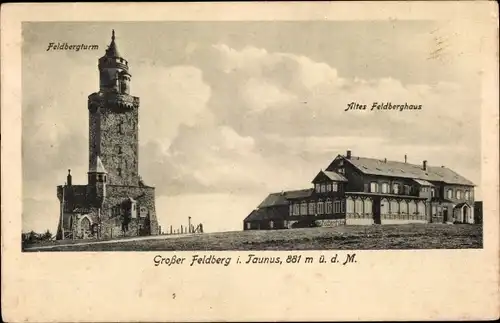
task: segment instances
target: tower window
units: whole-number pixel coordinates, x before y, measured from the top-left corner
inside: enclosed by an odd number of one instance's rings
[[[122,174],[122,170],[123,169],[119,168],[117,170],[119,176],[123,175]]]
[[[118,154],[122,154],[123,151],[121,146],[118,146]]]
[[[123,121],[120,121],[119,125],[118,123],[118,132],[119,134],[123,134]]]

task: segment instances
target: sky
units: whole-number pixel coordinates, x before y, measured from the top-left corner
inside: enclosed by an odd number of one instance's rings
[[[56,231],[59,214],[56,186],[64,183],[68,169],[72,169],[74,184],[85,184],[88,165],[88,121],[87,96],[99,89],[97,61],[104,53],[114,28],[119,51],[129,63],[131,75],[131,94],[140,97],[139,136],[139,171],[146,184],[156,187],[156,209],[159,222],[164,229],[185,225],[189,215],[194,223],[203,223],[206,232],[241,230],[244,218],[271,192],[311,187],[311,180],[337,156],[350,149],[353,155],[401,161],[408,155],[408,162],[449,167],[477,184],[476,199],[481,200],[480,104],[481,72],[476,58],[481,46],[481,39],[467,35],[468,26],[429,21],[391,21],[218,22],[135,22],[23,23],[22,100],[23,231]],[[373,102],[423,105],[419,111],[369,111]],[[50,42],[74,44],[98,44],[99,50],[61,51],[46,51]],[[367,104],[368,111],[344,111],[350,102]]]

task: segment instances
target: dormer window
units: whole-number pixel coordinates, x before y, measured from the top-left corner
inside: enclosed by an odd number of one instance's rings
[[[410,195],[411,189],[409,185],[405,185],[404,188],[404,194],[406,195]]]
[[[448,189],[447,192],[447,197],[448,199],[452,199],[453,195],[453,191],[450,189]]]
[[[378,191],[378,183],[376,182],[371,182],[370,185],[370,192],[375,193],[379,192]]]
[[[389,185],[386,183],[382,183],[382,193],[386,194],[387,193],[389,192]]]
[[[393,194],[399,194],[400,192],[400,188],[399,184],[393,184]]]

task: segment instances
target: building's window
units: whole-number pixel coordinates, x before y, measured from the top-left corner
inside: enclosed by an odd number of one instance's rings
[[[123,151],[121,146],[118,146],[117,150],[118,148],[118,154],[122,154]]]
[[[450,189],[448,189],[447,192],[447,197],[448,199],[452,199],[453,193],[454,192]]]
[[[422,187],[421,190],[422,194],[423,193],[427,192],[427,187]]]
[[[456,193],[456,199],[461,199],[461,190],[457,190]]]
[[[326,204],[326,214],[332,214],[333,209],[332,205],[332,201],[329,199],[327,199]]]
[[[314,215],[316,212],[316,203],[313,201],[312,200],[309,204],[309,215]]]
[[[389,212],[389,204],[387,199],[382,199],[380,203],[380,214],[388,214]]]
[[[358,197],[355,201],[355,213],[359,214],[363,214],[363,200],[362,200],[359,198]]]
[[[338,168],[338,172],[341,174],[345,174],[345,169],[343,168]]]
[[[435,216],[433,217],[437,216],[437,208],[434,204],[431,208],[432,209],[431,213],[432,211],[432,216]]]
[[[406,195],[410,195],[411,191],[411,187],[408,185],[404,185],[404,194]]]
[[[339,160],[338,164],[339,166],[343,166],[344,165],[343,160]]]
[[[252,223],[248,222],[246,224],[247,229],[251,229],[251,224]]]
[[[390,213],[393,214],[398,214],[400,210],[399,209],[399,205],[398,201],[392,200],[390,203]]]
[[[416,205],[414,201],[410,201],[408,204],[409,209],[409,213],[410,215],[414,215],[416,212]]]
[[[337,183],[333,183],[332,186],[332,190],[333,192],[337,192],[338,190],[338,184]]]
[[[320,191],[320,184],[315,184],[315,190],[318,194]]]
[[[320,199],[317,204],[317,213],[320,214],[324,214],[324,204]]]
[[[470,192],[469,191],[465,191],[464,198],[467,200],[471,199],[470,198]]]
[[[271,221],[269,223],[269,228],[272,229],[274,228],[274,223],[275,222]]]
[[[122,174],[122,169],[120,168],[117,169],[118,173],[118,176],[121,176]]]
[[[305,201],[301,203],[300,206],[300,215],[307,215],[307,204]]]
[[[335,201],[334,204],[334,213],[341,213],[341,202],[339,201]]]
[[[393,194],[399,194],[400,192],[400,185],[398,184],[393,184]]]
[[[372,203],[371,199],[365,199],[364,202],[364,213],[367,214],[371,214],[372,212]]]
[[[389,184],[385,183],[382,183],[382,188],[381,186],[382,190],[382,193],[388,193],[389,191]]]
[[[352,198],[348,198],[346,202],[346,213],[354,213],[354,202]]]
[[[332,186],[329,182],[326,186],[326,190],[327,192],[331,192],[332,190]]]
[[[119,125],[118,123],[118,132],[119,134],[123,134],[123,121],[120,121]]]
[[[296,215],[300,215],[300,204],[296,203],[294,203],[293,208],[294,206],[293,214]]]
[[[442,216],[443,214],[443,210],[441,206],[438,206],[437,208],[437,212],[438,216]]]
[[[419,215],[424,215],[426,214],[426,210],[425,203],[423,201],[419,201],[421,202],[418,202],[418,209],[417,211]]]
[[[435,188],[431,188],[431,197],[434,198],[435,196]]]
[[[293,206],[291,203],[289,206],[289,214],[290,216],[293,215]]]
[[[341,212],[343,213],[345,210],[345,200],[342,200],[341,203]]]
[[[371,182],[370,185],[370,192],[375,193],[379,192],[378,191],[378,183],[374,182]]]
[[[406,201],[401,201],[400,204],[400,213],[403,214],[408,214],[408,205]]]

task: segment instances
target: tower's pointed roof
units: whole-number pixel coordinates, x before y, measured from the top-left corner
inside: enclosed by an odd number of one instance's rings
[[[97,156],[92,163],[91,168],[90,166],[89,172],[102,173],[107,173],[106,169],[105,169],[99,156]]]
[[[121,57],[120,52],[119,54],[118,48],[115,41],[115,32],[113,28],[112,33],[112,35],[111,42],[106,51],[106,56],[111,57]]]

